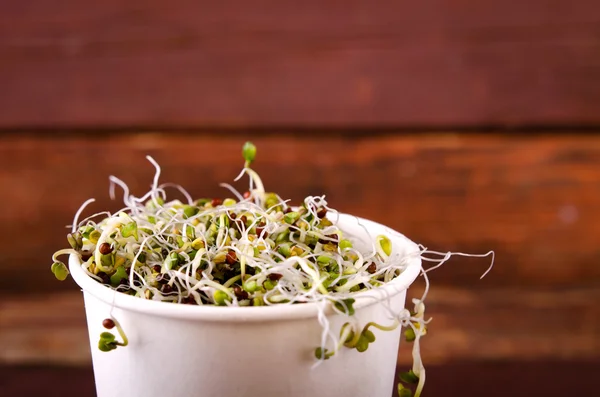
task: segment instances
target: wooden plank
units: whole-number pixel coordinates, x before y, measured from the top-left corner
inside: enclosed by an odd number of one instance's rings
[[[183,1],[165,3],[157,0],[131,1],[91,1],[58,0],[50,3],[39,0],[25,3],[6,2],[0,15],[0,129],[27,126],[144,126],[159,127],[315,125],[409,126],[562,124],[567,126],[600,123],[600,11],[597,0],[580,0],[574,8],[570,2],[558,0],[507,1],[427,0],[411,3],[392,1],[381,2],[312,0],[301,3],[267,0],[249,3],[238,0],[213,2]]]
[[[318,134],[313,136],[192,134],[126,134],[85,136],[76,134],[55,137],[35,135],[9,135],[0,141],[0,185],[4,186],[0,222],[10,226],[2,230],[0,242],[0,268],[11,276],[0,278],[0,290],[13,293],[76,289],[72,282],[58,283],[49,271],[51,253],[66,245],[66,229],[78,207],[91,196],[98,200],[86,213],[118,209],[120,200],[111,203],[108,196],[108,175],[116,175],[128,183],[133,194],[141,195],[149,188],[154,170],[143,156],[150,153],[163,167],[162,181],[181,183],[196,197],[229,195],[218,183],[231,182],[242,166],[240,148],[246,138],[253,138],[259,149],[256,167],[268,188],[297,203],[305,196],[325,194],[330,204],[339,210],[386,224],[433,250],[478,253],[496,250],[498,262],[489,277],[478,281],[490,261],[481,259],[456,258],[431,274],[434,284],[486,288],[493,286],[597,286],[600,279],[600,250],[596,232],[600,217],[600,135],[554,135],[518,136],[453,134],[353,136]]]
[[[563,397],[565,393],[569,395],[592,396],[597,392],[597,374],[600,369],[600,363],[591,361],[571,360],[572,361],[504,362],[483,362],[457,361],[450,364],[434,366],[427,369],[427,381],[423,396],[435,396],[458,395],[465,397],[505,397],[508,391],[511,397],[528,397],[532,396]],[[3,375],[0,381],[3,390],[8,396],[33,397],[96,397],[92,366],[81,367],[59,366],[12,366],[0,365],[0,371]],[[524,382],[516,382],[517,378]]]
[[[600,307],[596,304],[600,299],[600,291],[596,289],[576,289],[562,290],[559,295],[553,291],[525,291],[518,289],[492,289],[480,292],[466,289],[446,288],[434,288],[427,299],[428,314],[432,319],[428,334],[422,341],[422,354],[428,366],[456,360],[545,360],[562,359],[567,360],[600,359]],[[81,294],[71,292],[28,297],[17,297],[5,296],[0,303],[0,338],[5,342],[0,353],[0,363],[11,364],[36,363],[40,362],[61,364],[80,365],[90,363],[89,343]],[[411,364],[410,345],[402,343],[399,354],[399,364],[406,365]],[[411,294],[418,292],[418,287]]]

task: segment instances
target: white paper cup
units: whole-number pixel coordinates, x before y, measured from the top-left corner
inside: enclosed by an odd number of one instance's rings
[[[306,304],[252,307],[223,307],[176,304],[142,299],[116,292],[92,279],[83,271],[77,257],[72,256],[69,263],[72,277],[83,290],[96,386],[98,397],[312,397],[384,397],[392,394],[401,329],[383,332],[373,328],[376,339],[364,353],[344,347],[336,356],[315,367],[314,349],[321,345],[322,327],[317,320],[318,304]],[[396,312],[404,308],[407,289],[419,274],[421,263],[419,255],[412,255],[407,269],[397,278],[383,287],[356,295],[355,316],[361,326],[370,321],[389,325],[392,321],[384,301]],[[338,224],[342,230],[364,241],[371,241],[377,234],[386,233],[392,241],[394,253],[417,253],[417,245],[400,234],[393,236],[385,226],[341,213]],[[130,345],[108,352],[98,350],[99,334],[103,332],[102,321],[111,315],[119,321],[128,337]],[[325,311],[333,333],[339,338],[340,327],[350,319],[327,307]]]

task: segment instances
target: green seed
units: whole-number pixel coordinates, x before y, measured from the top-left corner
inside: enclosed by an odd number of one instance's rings
[[[250,163],[255,160],[257,150],[255,145],[251,142],[250,143],[249,141],[244,144],[242,152],[244,160],[249,164]]]
[[[352,244],[349,240],[345,239],[342,239],[339,244],[339,246],[341,249],[345,249],[352,248],[353,245]]]
[[[243,284],[243,289],[248,292],[251,293],[252,293],[258,290],[258,284],[254,281],[250,281]]]
[[[69,271],[64,263],[60,262],[54,262],[51,267],[52,272],[58,280],[63,281],[68,277]]]
[[[263,306],[265,305],[264,301],[262,297],[254,297],[252,302],[253,306]]]
[[[325,255],[319,255],[317,258],[317,260],[318,264],[322,266],[326,266],[330,264],[331,259],[329,256]]]
[[[177,236],[176,238],[176,242],[179,248],[183,247],[185,243],[182,237],[183,236]]]
[[[407,342],[413,342],[416,338],[416,336],[414,330],[410,327],[404,331],[404,335]]]
[[[221,290],[216,290],[213,295],[213,298],[217,306],[224,306],[226,301],[230,301],[228,300],[230,299],[228,294]]]

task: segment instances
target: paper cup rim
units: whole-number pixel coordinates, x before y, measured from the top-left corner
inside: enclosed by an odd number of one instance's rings
[[[318,305],[325,305],[325,314],[333,313],[330,303],[318,303],[286,304],[256,307],[252,306],[244,307],[181,304],[143,299],[125,294],[103,285],[87,275],[81,266],[81,262],[77,256],[71,255],[69,259],[69,269],[72,276],[83,292],[89,294],[115,308],[155,316],[197,321],[232,322],[255,322],[293,320],[316,317],[322,309]],[[390,298],[408,289],[419,274],[421,269],[421,259],[420,254],[408,259],[408,265],[404,271],[394,279],[381,287],[357,293],[352,297],[356,300],[354,307],[358,309],[372,305]],[[405,240],[401,243],[414,246],[416,254],[419,248],[415,243],[399,232],[393,231],[395,235],[389,238],[393,240]],[[392,230],[381,224],[358,217],[350,216],[362,222],[367,228],[381,228]],[[339,213],[340,217],[349,215]]]

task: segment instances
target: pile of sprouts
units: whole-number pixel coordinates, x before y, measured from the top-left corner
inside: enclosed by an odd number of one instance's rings
[[[309,303],[329,303],[335,312],[349,316],[354,315],[354,294],[382,286],[399,276],[408,266],[409,258],[393,253],[391,240],[385,235],[377,235],[369,243],[371,250],[357,249],[355,241],[336,225],[336,211],[328,206],[324,196],[308,196],[296,208],[275,193],[266,191],[259,176],[250,166],[256,155],[256,147],[248,141],[241,150],[246,164],[236,181],[245,175],[249,176],[249,189],[242,194],[229,184],[222,184],[234,197],[224,199],[208,198],[195,200],[180,186],[172,184],[159,184],[160,167],[151,157],[147,157],[157,170],[150,191],[141,197],[131,196],[127,184],[111,175],[110,195],[114,200],[115,186],[122,188],[125,207],[115,213],[100,212],[79,221],[80,214],[94,199],[87,200],[77,212],[67,239],[71,248],[59,250],[53,256],[52,272],[61,281],[70,274],[65,264],[57,259],[60,255],[77,255],[85,273],[98,282],[119,292],[144,299],[181,304],[228,306],[261,306]],[[404,340],[413,343],[413,368],[400,376],[399,395],[403,397],[421,394],[425,380],[425,370],[420,356],[419,341],[428,332],[424,301],[429,282],[422,298],[413,300],[415,310],[393,313],[394,322],[386,325],[371,323],[359,327],[353,322],[345,322],[337,337],[324,329],[321,346],[315,349],[314,355],[319,362],[329,359],[344,347],[364,352],[376,338],[372,328],[385,331],[405,327]],[[122,342],[109,332],[101,332],[98,349],[107,352],[129,343],[117,319],[109,318],[102,321],[106,330],[116,327]],[[421,246],[417,256],[442,265],[452,254],[432,252]],[[166,189],[177,189],[185,200],[167,200]],[[333,342],[327,349],[327,334]],[[322,324],[327,319],[320,314],[319,320]],[[425,253],[437,255],[434,260]]]

